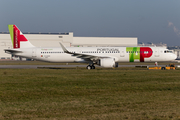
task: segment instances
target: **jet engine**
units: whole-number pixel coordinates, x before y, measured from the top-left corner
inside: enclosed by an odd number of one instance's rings
[[[114,67],[118,67],[118,63],[115,63],[115,59],[113,58],[104,58],[100,59],[98,64],[103,67],[110,67],[110,68]]]

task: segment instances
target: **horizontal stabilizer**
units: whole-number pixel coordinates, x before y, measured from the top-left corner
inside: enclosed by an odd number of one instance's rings
[[[22,51],[17,49],[4,49],[5,53],[11,53],[9,54],[18,53],[22,53]]]

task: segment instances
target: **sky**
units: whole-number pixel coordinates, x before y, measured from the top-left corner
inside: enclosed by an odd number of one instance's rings
[[[74,36],[83,37],[137,37],[139,42],[148,43],[146,42],[158,43],[162,42],[170,46],[180,46],[180,0],[0,0],[0,32],[8,32],[8,24],[13,24],[17,25],[19,29],[23,32],[47,32],[58,33],[73,32]]]

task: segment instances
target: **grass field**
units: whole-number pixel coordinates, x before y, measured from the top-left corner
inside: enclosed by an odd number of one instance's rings
[[[93,70],[88,70],[80,68],[70,69],[0,69],[0,119],[99,119],[103,120],[116,119],[147,119],[151,120],[166,119],[180,119],[180,70],[149,70],[137,68],[104,69],[100,68]]]

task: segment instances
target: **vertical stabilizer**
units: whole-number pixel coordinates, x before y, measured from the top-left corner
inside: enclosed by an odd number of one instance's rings
[[[16,25],[8,25],[9,30],[12,42],[13,48],[17,49],[18,48],[25,48],[34,47],[27,39],[18,28]]]

